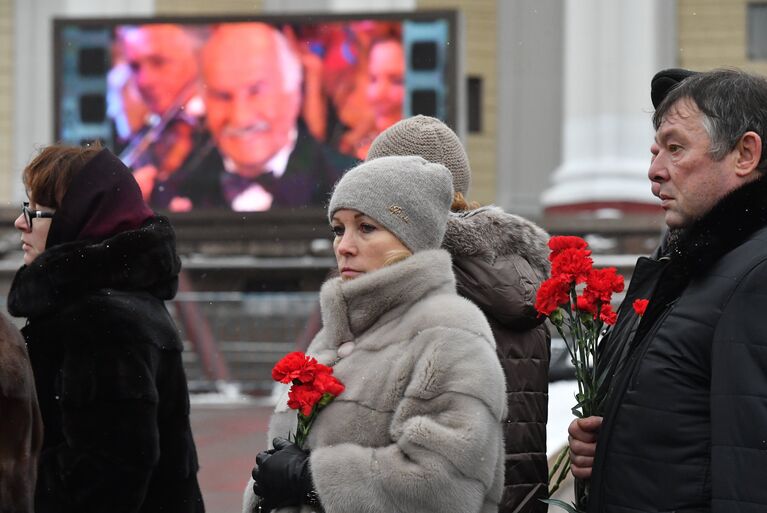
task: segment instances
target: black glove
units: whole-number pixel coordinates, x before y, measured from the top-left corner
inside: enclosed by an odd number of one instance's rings
[[[257,467],[253,468],[252,475],[254,482],[253,489],[255,494],[263,499],[261,505],[263,510],[268,511],[272,509],[289,506],[296,506],[307,502],[307,498],[313,490],[309,460],[309,453],[283,438],[274,438],[273,443],[274,449],[259,453],[256,458]]]

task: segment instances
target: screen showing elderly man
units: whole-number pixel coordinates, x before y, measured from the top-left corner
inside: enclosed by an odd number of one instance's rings
[[[201,66],[208,126],[218,150],[198,168],[192,199],[195,206],[225,206],[237,211],[262,211],[280,207],[322,206],[326,201],[336,180],[354,164],[354,159],[337,153],[317,141],[309,134],[299,116],[302,102],[302,71],[299,59],[281,32],[265,23],[223,24],[214,29],[201,53]]]

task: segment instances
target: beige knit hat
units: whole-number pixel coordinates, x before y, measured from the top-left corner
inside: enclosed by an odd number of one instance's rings
[[[470,186],[471,172],[467,155],[458,137],[448,126],[438,119],[429,116],[417,115],[400,121],[380,133],[372,143],[366,158],[367,161],[384,156],[404,156],[411,155],[420,156],[433,163],[443,164],[452,174],[454,190],[461,193],[465,196]]]

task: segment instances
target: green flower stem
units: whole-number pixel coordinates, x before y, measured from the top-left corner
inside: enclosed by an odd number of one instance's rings
[[[315,406],[309,416],[304,416],[299,410],[298,417],[297,430],[294,443],[299,447],[303,449],[310,430],[313,423],[316,418],[319,409]]]
[[[562,482],[566,477],[570,469],[570,465],[571,461],[570,457],[569,446],[565,446],[559,454],[554,464],[549,472],[549,483],[554,482],[548,493],[549,497],[553,495],[559,488]]]
[[[336,398],[329,393],[325,393],[320,400],[314,406],[310,415],[305,417],[300,410],[297,413],[298,420],[296,433],[292,441],[299,447],[303,449],[305,448],[305,444],[312,426],[317,417],[319,412],[326,406]]]
[[[575,288],[575,282],[570,286],[570,300],[565,308],[569,321],[569,328],[574,339],[573,348],[573,352],[577,355],[572,362],[575,368],[579,392],[577,398],[579,403],[583,400],[584,396],[583,381],[583,371],[581,363],[583,362],[583,349],[582,344],[583,336],[581,328],[581,324],[574,313],[572,305],[577,305],[577,294]],[[563,337],[567,346],[567,338]]]

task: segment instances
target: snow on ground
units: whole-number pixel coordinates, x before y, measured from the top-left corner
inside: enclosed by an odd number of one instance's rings
[[[237,405],[252,404],[256,405],[260,399],[242,393],[238,383],[221,381],[216,384],[216,392],[202,393],[194,393],[190,394],[190,404],[207,406],[214,405]]]
[[[549,384],[549,398],[547,432],[547,457],[549,458],[558,453],[567,442],[567,428],[574,417],[570,409],[577,403],[574,396],[577,390],[577,382],[574,380],[558,381]]]

